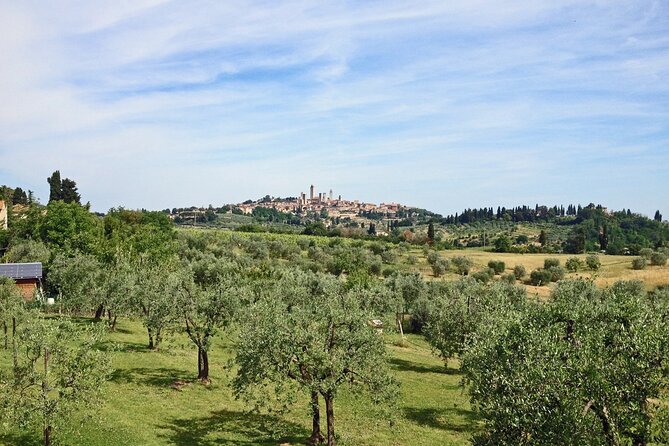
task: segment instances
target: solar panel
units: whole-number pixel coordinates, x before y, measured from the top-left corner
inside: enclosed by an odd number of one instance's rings
[[[9,277],[13,279],[42,279],[42,264],[38,262],[34,263],[18,263],[0,264],[0,276]]]

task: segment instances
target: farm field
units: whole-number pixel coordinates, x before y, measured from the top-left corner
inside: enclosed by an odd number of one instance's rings
[[[77,436],[65,433],[61,438],[63,444],[97,446],[138,445],[293,445],[304,444],[309,435],[310,417],[305,399],[293,406],[289,412],[281,415],[248,413],[249,407],[234,398],[229,384],[235,370],[229,368],[233,347],[230,334],[218,337],[211,355],[211,384],[204,385],[195,380],[197,356],[185,337],[178,335],[172,337],[161,352],[148,351],[145,343],[146,332],[140,323],[129,320],[120,320],[116,332],[110,334],[109,347],[114,349],[112,364],[115,371],[103,390],[103,404],[99,412],[85,419],[73,419],[71,423],[84,423]],[[465,445],[479,423],[469,409],[469,399],[460,384],[460,377],[452,361],[448,370],[439,359],[432,355],[429,346],[420,336],[409,335],[406,349],[395,346],[396,335],[386,335],[390,367],[393,374],[401,383],[402,396],[398,404],[394,426],[371,415],[368,400],[357,398],[346,390],[335,401],[339,445]],[[14,432],[0,437],[1,445],[41,445],[39,433]],[[2,350],[0,362],[3,368],[11,363],[10,355]]]
[[[426,245],[291,234],[253,233],[196,228],[179,230],[170,244],[152,243],[157,248],[172,247],[171,271],[162,263],[152,266],[119,258],[105,268],[89,255],[52,261],[49,278],[63,304],[48,310],[45,326],[58,321],[56,314],[92,315],[99,307],[95,299],[103,297],[108,319],[103,328],[111,327],[112,311],[119,321],[101,346],[114,369],[110,379],[94,388],[102,390],[96,410],[81,408],[63,422],[53,421],[55,439],[62,445],[305,445],[312,429],[308,395],[300,396],[283,410],[251,412],[253,406],[234,398],[232,383],[238,367],[255,378],[274,366],[263,363],[251,369],[243,356],[258,358],[285,345],[292,365],[303,352],[315,352],[335,339],[333,324],[318,329],[327,336],[293,350],[303,332],[310,337],[315,323],[325,324],[321,311],[334,311],[333,317],[349,318],[350,311],[360,311],[354,324],[336,326],[362,330],[337,338],[337,342],[351,342],[362,332],[366,345],[379,347],[370,351],[367,380],[387,372],[400,383],[400,397],[389,410],[393,417],[381,416],[381,408],[358,394],[360,381],[339,380],[335,401],[337,445],[467,445],[478,432],[490,433],[492,419],[485,411],[485,400],[478,399],[470,360],[494,357],[487,351],[451,349],[450,333],[456,333],[458,343],[463,343],[471,320],[479,330],[503,328],[506,311],[527,317],[555,302],[545,299],[556,285],[533,287],[516,280],[530,291],[530,299],[513,304],[517,289],[500,282],[518,264],[528,272],[544,266],[545,259],[557,259],[563,267],[573,255],[496,253],[482,249],[438,250],[438,257],[451,263],[439,278],[434,275],[435,250]],[[584,268],[566,278],[584,277],[603,287],[617,280],[641,279],[649,291],[667,283],[668,266],[649,266],[642,271],[631,270],[631,256],[600,255],[601,267],[595,272]],[[184,334],[194,317],[212,320],[225,316],[229,306],[250,309],[210,329],[212,344],[207,344],[210,383],[204,384],[198,378],[198,357],[191,332]],[[3,424],[0,445],[41,445],[39,423],[29,429],[18,424]],[[167,334],[158,352],[148,349],[146,305],[156,305],[169,317],[161,320]],[[458,281],[456,257],[466,257],[473,263],[469,274],[478,279],[446,284],[427,284],[423,281]],[[448,358],[461,358],[471,387],[465,389],[456,359],[446,369],[429,345]],[[411,334],[401,343],[393,325],[399,313],[405,322],[404,331],[417,331],[427,319],[422,335]],[[381,340],[366,326],[377,317],[389,324]],[[479,276],[491,260],[505,262],[503,274]],[[13,360],[11,349],[0,350],[0,368],[9,371]],[[100,279],[87,287],[73,288],[93,274]],[[338,352],[356,352],[355,344],[344,344]],[[73,319],[82,326],[94,323],[90,317]],[[664,338],[666,331],[660,324],[652,334]],[[475,403],[484,409],[478,412],[472,410],[469,390]],[[494,361],[479,370],[493,370],[500,362]],[[479,338],[498,341],[494,331]],[[663,394],[647,392],[657,401],[664,401]],[[580,293],[576,281],[564,284]],[[661,317],[654,307],[645,316]],[[490,317],[494,324],[486,324],[477,317]],[[544,338],[531,336],[523,342],[530,343]],[[449,324],[444,331],[435,332],[442,322]],[[293,308],[284,305],[292,299],[299,299]],[[145,232],[132,241],[143,244]],[[24,321],[27,334],[36,328]],[[529,419],[535,418],[534,406],[530,405]],[[515,352],[517,347],[490,350]],[[353,301],[353,306],[328,308]],[[29,385],[46,388],[40,380]],[[24,312],[7,307],[21,318]],[[30,366],[39,374],[40,362]],[[5,380],[7,388],[19,381]],[[470,298],[482,303],[470,307]],[[469,307],[486,309],[469,313]],[[22,386],[14,384],[20,395]],[[253,391],[266,392],[262,386]],[[329,358],[323,367],[331,367]]]
[[[599,257],[601,262],[601,268],[597,271],[584,270],[574,273],[567,273],[566,278],[583,278],[592,279],[600,287],[610,286],[615,282],[621,280],[639,280],[643,282],[647,290],[651,290],[663,285],[669,285],[669,266],[649,266],[643,270],[633,270],[630,263],[635,256],[618,256],[601,254]],[[448,258],[465,255],[473,260],[476,269],[486,268],[489,260],[499,260],[504,262],[506,267],[505,272],[512,272],[514,265],[523,265],[528,273],[535,269],[543,267],[545,259],[552,258],[559,259],[562,266],[569,258],[577,257],[584,261],[587,255],[559,254],[533,254],[499,253],[487,251],[480,249],[467,249],[463,250],[449,250],[439,251],[443,257]],[[420,271],[425,279],[433,278],[430,267],[421,251],[417,250],[414,254],[421,255]],[[537,287],[529,285],[525,285],[529,292],[543,296],[547,296],[552,286],[544,287]],[[459,278],[456,274],[448,274],[444,276],[446,280]]]
[[[223,238],[227,238],[233,235],[241,237],[260,237],[267,240],[280,240],[294,243],[301,238],[312,240],[318,245],[330,244],[335,240],[343,245],[352,246],[360,245],[367,247],[380,243],[397,254],[396,258],[388,267],[402,271],[417,271],[427,280],[456,280],[461,277],[453,271],[447,271],[441,278],[435,278],[427,259],[428,250],[421,247],[401,245],[380,242],[290,234],[273,234],[265,233],[253,234],[206,229],[181,229],[181,231],[212,232]],[[599,254],[601,268],[596,271],[582,269],[575,273],[567,273],[565,278],[584,278],[593,280],[599,287],[604,288],[620,280],[641,280],[647,290],[652,290],[660,286],[669,285],[669,266],[649,266],[642,270],[632,270],[631,263],[636,256]],[[588,254],[561,254],[497,253],[488,248],[468,248],[462,249],[437,251],[445,260],[460,256],[465,256],[471,259],[474,265],[472,271],[487,269],[487,265],[490,260],[504,261],[506,273],[512,272],[515,265],[524,265],[529,278],[530,271],[543,267],[545,259],[553,258],[558,259],[563,267],[569,258],[576,257],[584,261]],[[548,296],[554,285],[536,287],[525,283],[528,292],[543,297]]]

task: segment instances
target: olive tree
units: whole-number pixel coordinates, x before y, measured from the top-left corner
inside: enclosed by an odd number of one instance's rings
[[[197,348],[198,354],[198,379],[204,382],[209,382],[209,352],[212,340],[219,330],[230,323],[240,297],[245,292],[234,275],[225,275],[217,278],[214,283],[200,284],[187,280],[180,283],[177,301],[177,307],[184,325],[184,331]]]
[[[312,432],[310,444],[323,442],[320,426],[319,397],[324,398],[326,410],[327,442],[329,446],[335,446],[335,421],[334,402],[340,388],[345,384],[366,389],[375,402],[391,400],[396,396],[397,385],[387,372],[383,339],[367,323],[371,314],[363,309],[354,291],[349,291],[337,278],[321,275],[312,275],[279,281],[277,292],[254,303],[246,314],[240,332],[236,360],[239,367],[234,383],[237,395],[256,401],[266,402],[273,398],[283,404],[293,401],[301,394],[308,394],[312,413]]]
[[[9,350],[10,326],[14,356],[16,356],[16,335],[17,325],[22,320],[25,313],[25,303],[20,292],[15,283],[12,279],[4,277],[0,277],[0,318],[3,328],[3,346],[5,350]]]
[[[393,294],[392,300],[396,305],[396,322],[402,339],[404,339],[403,323],[405,314],[411,311],[414,304],[424,295],[426,287],[425,283],[419,273],[402,273],[398,272],[387,279],[387,283]]]
[[[149,349],[158,349],[163,338],[164,333],[177,322],[179,315],[177,308],[180,287],[188,280],[184,272],[175,265],[166,262],[154,263],[144,257],[135,262],[135,285],[129,301],[135,315],[137,315],[147,330]]]
[[[100,318],[104,309],[99,298],[99,289],[102,270],[100,262],[94,256],[83,254],[76,254],[71,257],[59,255],[53,260],[49,274],[49,284],[57,294],[57,302],[60,309],[75,313],[90,312],[95,311],[96,319]]]
[[[485,430],[473,440],[476,445],[527,445],[531,444],[596,445],[645,445],[649,443],[654,400],[663,388],[667,378],[666,362],[669,358],[669,342],[666,337],[667,325],[667,306],[658,306],[644,291],[640,282],[618,283],[604,291],[598,290],[590,281],[561,281],[547,303],[532,305],[524,312],[481,325],[463,356],[462,367],[473,403],[485,421]]]
[[[21,352],[16,358],[13,367],[0,373],[0,420],[16,429],[38,428],[42,431],[44,446],[52,445],[53,431],[66,421],[77,410],[84,407],[91,409],[100,405],[99,394],[102,385],[111,373],[108,353],[100,350],[98,346],[102,338],[102,330],[94,325],[80,327],[65,319],[46,319],[35,317],[20,326],[17,335],[17,350]]]
[[[447,366],[449,358],[453,358],[462,353],[465,349],[472,335],[476,333],[481,323],[486,320],[489,314],[506,311],[525,305],[526,297],[524,288],[512,286],[506,282],[495,282],[488,285],[471,278],[465,278],[458,281],[438,284],[430,287],[431,292],[430,299],[431,305],[423,331],[424,335],[434,351],[442,358]]]

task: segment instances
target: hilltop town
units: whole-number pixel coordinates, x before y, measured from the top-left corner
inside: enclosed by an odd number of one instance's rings
[[[425,210],[392,202],[376,204],[357,200],[344,199],[341,195],[335,196],[331,188],[328,192],[317,192],[315,186],[311,185],[308,193],[302,192],[296,197],[273,197],[269,195],[256,200],[247,200],[241,203],[227,204],[221,207],[195,207],[165,210],[177,224],[206,223],[214,222],[223,215],[234,215],[254,217],[255,221],[263,221],[293,225],[300,225],[313,221],[322,221],[327,227],[340,226],[354,228],[366,228],[371,223],[381,223],[387,229],[399,226],[411,226],[417,219],[437,215]]]
[[[344,200],[340,194],[335,198],[331,188],[328,193],[323,192],[315,193],[315,186],[311,185],[309,189],[309,196],[302,191],[298,197],[276,198],[267,196],[262,199],[233,205],[246,214],[252,214],[254,209],[258,207],[275,209],[280,212],[291,213],[298,215],[306,215],[310,213],[327,213],[328,217],[354,221],[361,217],[368,217],[375,215],[382,218],[391,219],[400,218],[401,212],[412,208],[395,203],[382,203],[378,205],[357,200]]]

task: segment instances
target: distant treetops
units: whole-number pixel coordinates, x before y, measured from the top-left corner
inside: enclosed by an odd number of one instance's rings
[[[59,170],[57,170],[46,180],[50,186],[50,190],[49,203],[56,201],[63,201],[66,203],[75,203],[80,204],[81,197],[77,189],[76,182],[68,178],[61,179],[61,175]]]

